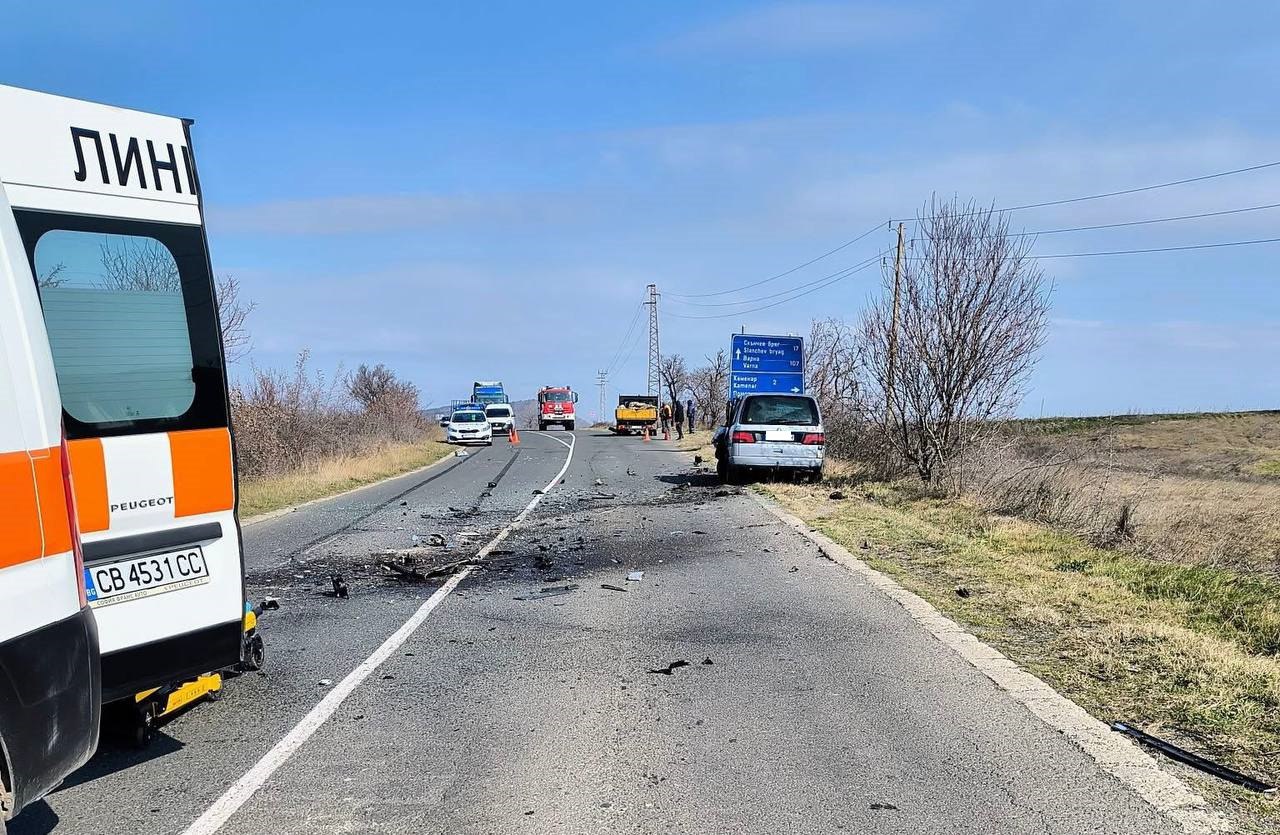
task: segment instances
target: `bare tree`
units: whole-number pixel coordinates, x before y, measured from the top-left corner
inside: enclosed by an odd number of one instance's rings
[[[883,293],[863,315],[860,360],[870,382],[884,392],[888,403],[887,433],[894,449],[913,466],[923,482],[933,481],[944,472],[949,462],[993,427],[993,421],[1010,416],[1022,398],[1024,386],[1043,344],[1051,289],[1030,252],[1032,240],[1009,234],[1007,216],[969,203],[934,199],[918,219],[915,254],[904,262],[900,285],[899,316],[893,321],[893,278],[887,276]]]
[[[147,238],[120,238],[117,242],[108,237],[100,246],[100,259],[102,274],[99,286],[109,289],[150,292],[181,293],[181,276],[176,262],[169,250],[158,240]],[[257,303],[242,298],[239,280],[232,275],[221,275],[215,281],[219,320],[225,355],[229,362],[235,362],[247,355],[252,345],[246,321]],[[65,264],[57,264],[38,280],[41,287],[56,287],[63,283],[60,273],[65,269]]]
[[[669,400],[673,403],[678,399],[688,387],[689,377],[684,358],[678,354],[672,354],[662,359],[660,365],[660,374],[669,394]]]
[[[707,364],[692,371],[688,377],[688,386],[698,411],[698,415],[706,426],[711,427],[727,401],[727,389],[729,370],[729,363],[725,351],[721,348],[714,357],[709,356],[705,357]]]
[[[806,391],[817,398],[825,415],[856,413],[862,407],[858,335],[847,323],[833,317],[813,320],[806,348]]]
[[[53,265],[42,274],[37,277],[37,287],[42,288],[60,287],[66,280],[62,275],[67,268],[65,263],[60,262]]]
[[[175,293],[181,291],[180,273],[174,257],[160,241],[150,238],[112,236],[106,238],[100,246],[100,260],[102,268],[101,286],[107,289]]]
[[[240,295],[241,289],[239,281],[234,275],[224,274],[216,279],[217,302],[221,332],[225,356],[229,362],[235,362],[247,355],[251,347],[251,339],[247,326],[248,317],[256,307],[256,302],[243,300]]]

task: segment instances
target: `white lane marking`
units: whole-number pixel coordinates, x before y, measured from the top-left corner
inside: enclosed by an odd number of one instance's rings
[[[1234,832],[1233,825],[1181,780],[1161,768],[1149,754],[1043,682],[942,614],[938,609],[871,566],[775,502],[752,491],[746,493],[769,512],[819,547],[825,556],[866,580],[869,585],[901,605],[915,622],[993,682],[1006,695],[1052,729],[1058,731],[1095,761],[1099,768],[1122,783],[1159,812],[1176,823],[1188,835]]]
[[[184,835],[211,835],[219,830],[265,783],[336,711],[361,683],[398,650],[421,625],[432,611],[472,572],[472,566],[467,566],[444,584],[394,633],[365,660],[341,681],[291,730],[184,831]],[[519,514],[477,553],[477,559],[484,559],[521,524],[528,515],[565,475],[573,458],[574,442],[564,443],[569,452],[561,469],[539,494],[535,495]]]
[[[570,436],[571,441],[566,441],[559,437],[546,431],[539,433],[543,435],[571,449],[572,449],[572,445],[576,440],[576,436],[571,432],[565,433]]]

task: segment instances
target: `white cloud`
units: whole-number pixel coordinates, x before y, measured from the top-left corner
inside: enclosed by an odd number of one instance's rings
[[[782,53],[825,51],[852,48],[890,41],[895,42],[931,26],[931,20],[920,13],[881,5],[811,2],[807,3],[780,3],[759,7],[690,32],[676,39],[672,46],[681,51],[761,50]]]
[[[373,194],[369,195],[333,196],[275,201],[238,206],[215,206],[210,209],[210,226],[220,232],[274,235],[314,235],[404,232],[470,222],[538,222],[546,220],[564,208],[562,199],[542,195]]]

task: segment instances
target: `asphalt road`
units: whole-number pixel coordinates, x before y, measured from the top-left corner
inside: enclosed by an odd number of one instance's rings
[[[668,444],[583,432],[525,432],[518,448],[499,443],[433,468],[245,527],[250,594],[277,596],[282,608],[264,618],[267,670],[230,680],[221,702],[200,705],[168,723],[152,747],[141,753],[107,739],[90,765],[10,825],[14,833],[183,833],[292,730],[434,595],[438,604],[306,739],[274,761],[259,788],[233,789],[221,833],[828,833],[1165,833],[1172,825],[911,621],[902,610],[736,490],[723,490]],[[569,470],[516,529],[444,597],[439,580],[414,585],[391,577],[370,555],[440,532],[449,546],[428,549],[435,564],[464,559],[505,528],[562,469],[576,436]],[[351,588],[347,601],[324,596],[336,572]]]

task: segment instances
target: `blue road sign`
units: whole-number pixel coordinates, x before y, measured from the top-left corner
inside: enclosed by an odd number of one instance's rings
[[[784,373],[762,374],[743,372],[731,372],[730,385],[730,399],[736,399],[744,394],[761,393],[803,393],[803,375],[798,373]]]
[[[731,341],[731,371],[776,373],[804,373],[803,337],[791,337],[739,334],[733,334]]]
[[[804,393],[804,362],[803,341],[802,337],[734,334],[731,339],[729,393],[732,400],[749,393]]]

